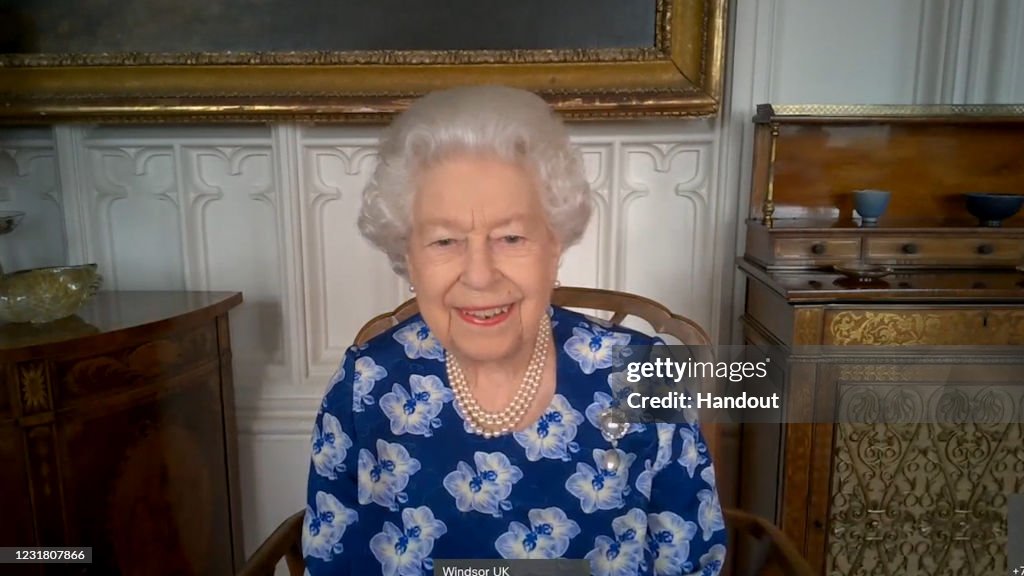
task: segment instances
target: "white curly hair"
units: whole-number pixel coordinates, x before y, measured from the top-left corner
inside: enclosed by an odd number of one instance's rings
[[[564,250],[578,242],[587,227],[591,213],[592,196],[579,153],[571,143],[565,125],[543,99],[529,91],[499,86],[470,86],[434,92],[418,99],[382,133],[377,167],[364,192],[358,227],[365,238],[389,257],[393,271],[407,279],[406,254],[411,225],[411,209],[418,174],[444,160],[458,154],[486,154],[520,165],[535,177],[550,227]]]

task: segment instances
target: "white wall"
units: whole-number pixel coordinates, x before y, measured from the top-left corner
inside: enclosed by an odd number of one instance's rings
[[[29,212],[20,229],[0,241],[0,260],[9,270],[69,262],[99,262],[110,289],[239,290],[246,303],[232,314],[243,480],[246,541],[249,552],[285,517],[303,504],[309,434],[318,399],[343,350],[364,320],[409,296],[383,259],[359,238],[354,226],[361,188],[373,167],[376,127],[279,125],[272,126],[134,127],[64,125],[51,129],[0,130],[0,209]],[[1024,101],[1024,3],[1011,0],[740,0],[734,3],[726,103],[719,119],[588,124],[571,127],[598,195],[594,222],[581,245],[567,255],[561,276],[562,283],[621,289],[648,295],[699,321],[724,342],[736,336],[743,284],[733,271],[749,187],[753,111],[757,103],[979,103]]]

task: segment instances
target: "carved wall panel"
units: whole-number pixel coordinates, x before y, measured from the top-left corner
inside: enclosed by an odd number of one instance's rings
[[[33,129],[0,133],[0,211],[17,211],[26,213],[18,227],[0,240],[0,264],[8,272],[29,268],[62,265],[66,259],[66,240],[63,224],[63,214],[55,147],[51,131],[43,129]]]

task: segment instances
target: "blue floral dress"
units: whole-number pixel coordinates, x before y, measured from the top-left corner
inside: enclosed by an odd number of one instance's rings
[[[488,439],[469,433],[445,379],[444,350],[418,314],[362,346],[350,348],[326,392],[315,423],[302,546],[309,575],[354,575],[417,576],[431,573],[434,559],[559,558],[587,559],[595,576],[718,574],[725,555],[726,536],[711,460],[697,424],[633,424],[615,449],[602,437],[596,417],[612,403],[613,347],[658,345],[662,341],[561,308],[550,308],[557,353],[557,387],[548,410],[533,427],[510,435]],[[619,450],[618,470],[606,472],[605,461],[611,450]]]

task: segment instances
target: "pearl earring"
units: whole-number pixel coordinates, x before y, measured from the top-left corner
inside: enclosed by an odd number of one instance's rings
[[[561,286],[561,282],[560,281],[556,279],[554,283],[554,287],[557,288],[558,288]]]
[[[409,292],[411,293],[415,293],[415,287],[412,285],[410,285],[409,288]]]

